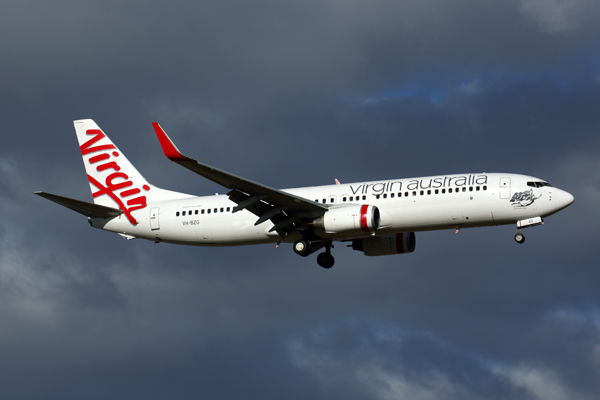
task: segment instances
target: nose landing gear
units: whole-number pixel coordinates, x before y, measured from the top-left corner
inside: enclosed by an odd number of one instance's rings
[[[521,244],[525,242],[525,238],[524,234],[521,233],[520,228],[515,235],[515,237],[514,238],[517,243]]]
[[[523,220],[517,221],[517,231],[514,238],[517,243],[521,244],[525,242],[525,236],[522,234],[521,229],[522,228],[530,227],[534,226],[541,225],[544,223],[543,219],[540,217],[534,217],[532,218],[525,219]]]

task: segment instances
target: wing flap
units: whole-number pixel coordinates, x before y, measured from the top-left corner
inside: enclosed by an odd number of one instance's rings
[[[109,218],[116,217],[124,213],[122,210],[82,201],[74,199],[39,191],[38,191],[33,193],[47,199],[72,210],[91,218]]]

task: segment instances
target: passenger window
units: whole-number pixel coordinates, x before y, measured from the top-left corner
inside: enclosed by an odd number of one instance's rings
[[[417,192],[415,191],[413,191],[412,195],[415,196],[416,196]]]
[[[326,204],[326,199],[323,199],[322,202],[324,204]]]
[[[473,191],[473,187],[469,187],[469,191],[472,192]]]
[[[463,187],[462,190],[464,192],[466,192],[466,187]]]
[[[364,200],[366,200],[366,195],[363,195],[362,198]]]
[[[203,208],[201,211],[201,214],[205,214],[205,210]]]
[[[220,211],[221,213],[224,212],[224,208],[220,208]]]
[[[176,212],[176,217],[179,217],[180,216],[180,212]]]
[[[392,198],[394,198],[395,194],[393,193],[391,193],[390,196]]]
[[[213,213],[215,213],[219,212],[218,211],[217,207],[216,209],[215,207],[213,211],[215,212]]]
[[[380,195],[378,194],[374,196],[377,198],[375,199],[379,199],[380,197]]]
[[[347,200],[346,196],[345,198],[344,196],[342,199],[342,202],[346,202]]]
[[[487,186],[483,186],[483,189],[484,191],[487,190]]]
[[[439,194],[439,190],[437,188],[435,191],[435,194]]]
[[[386,199],[387,198],[387,194],[383,194],[383,198]]]
[[[431,190],[427,190],[427,194],[430,195],[431,195]]]
[[[449,188],[448,191],[448,193],[452,193],[453,189],[451,188]]]
[[[207,213],[210,214],[211,213],[211,209],[207,209]]]
[[[405,192],[405,197],[408,197],[409,196],[409,192]]]
[[[421,197],[423,194],[424,196],[424,192],[422,189],[420,192]]]
[[[480,187],[478,185],[476,188],[476,191],[480,191]]]
[[[442,189],[442,194],[445,194],[446,193],[446,189]]]
[[[230,212],[230,207],[227,207],[226,211],[229,212]]]

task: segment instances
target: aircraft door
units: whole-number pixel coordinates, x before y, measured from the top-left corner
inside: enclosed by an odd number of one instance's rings
[[[511,198],[510,191],[511,183],[511,179],[508,177],[502,177],[504,178],[500,178],[500,198],[503,199],[509,199]]]
[[[150,210],[150,222],[151,230],[158,230],[160,229],[159,220],[159,209],[160,208],[156,207]]]

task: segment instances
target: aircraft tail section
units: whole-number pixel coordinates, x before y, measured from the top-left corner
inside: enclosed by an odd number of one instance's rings
[[[160,200],[190,197],[184,194],[161,189],[151,186],[93,120],[87,119],[74,121],[75,128],[88,179],[95,204],[107,207],[118,208],[122,210],[131,223],[136,226],[137,222],[131,213],[137,210],[146,208],[150,200]]]

